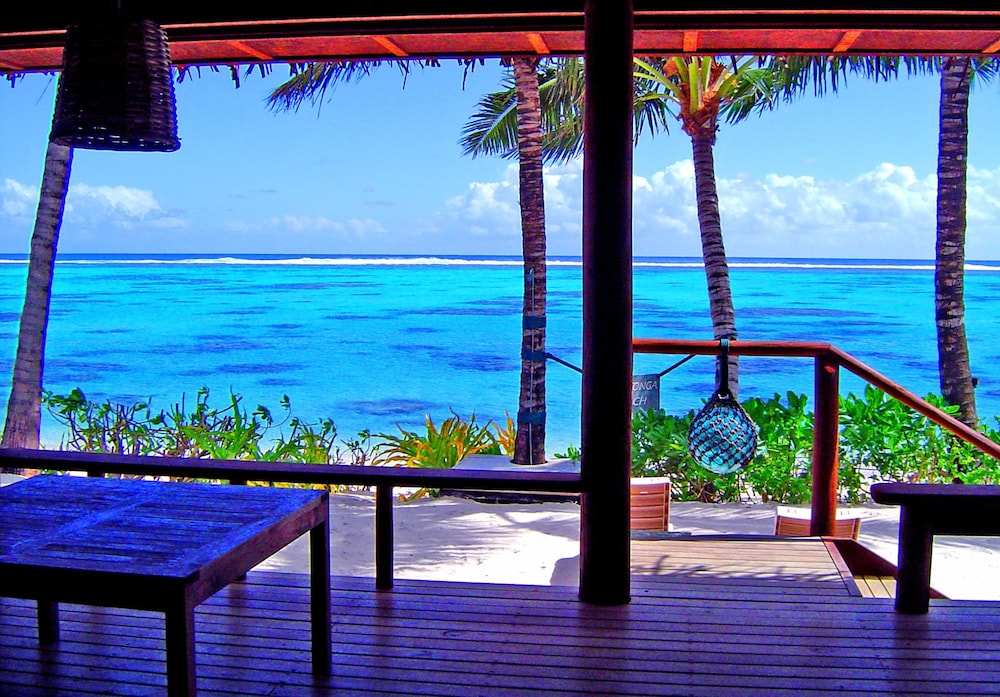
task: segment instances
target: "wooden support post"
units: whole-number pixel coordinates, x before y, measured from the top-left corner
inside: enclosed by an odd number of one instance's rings
[[[320,675],[329,675],[331,667],[331,621],[330,534],[329,521],[327,517],[323,522],[312,529],[309,534],[310,556],[310,591],[312,666],[313,672]],[[324,513],[328,516],[329,502]]]
[[[812,489],[810,534],[816,536],[831,536],[835,534],[838,485],[839,447],[839,365],[827,354],[817,356],[815,363],[815,391],[814,436],[812,459]]]
[[[898,557],[898,570],[895,609],[901,613],[914,614],[927,613],[929,608],[930,580],[933,538],[933,528],[930,516],[920,506],[903,506],[900,513]]]
[[[581,496],[580,598],[587,602],[608,605],[627,603],[630,599],[630,539],[629,500],[631,428],[632,323],[632,83],[633,16],[631,0],[585,0],[585,39],[586,85],[583,208],[583,347],[581,469],[584,490]]]
[[[393,516],[393,489],[391,485],[376,485],[375,536],[376,590],[390,590],[393,585],[393,549],[394,545]]]
[[[57,602],[47,599],[39,599],[37,602],[37,617],[39,641],[42,645],[46,645],[51,644],[59,640],[60,635],[59,616],[59,607]]]

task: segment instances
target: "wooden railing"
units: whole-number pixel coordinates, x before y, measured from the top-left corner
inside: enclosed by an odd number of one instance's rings
[[[399,487],[440,488],[479,491],[515,491],[557,493],[581,493],[583,482],[579,473],[512,470],[434,469],[378,466],[303,464],[298,463],[241,461],[38,450],[0,449],[0,469],[31,469],[84,472],[91,476],[102,476],[107,473],[227,481],[232,484],[244,484],[250,481],[328,485],[370,486],[375,488],[375,546],[376,588],[386,590],[393,586],[393,489]]]
[[[1000,445],[914,394],[845,352],[828,343],[767,341],[731,341],[730,353],[743,356],[798,357],[814,359],[815,396],[814,439],[812,458],[811,535],[834,535],[838,489],[839,425],[839,370],[843,368],[888,394],[993,458],[1000,459]],[[718,341],[633,339],[634,353],[716,355],[719,349]]]

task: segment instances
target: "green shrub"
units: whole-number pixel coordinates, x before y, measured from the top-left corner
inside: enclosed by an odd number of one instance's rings
[[[90,401],[78,388],[65,395],[43,393],[43,406],[67,429],[59,448],[68,450],[136,455],[152,455],[235,460],[279,461],[327,464],[346,460],[355,464],[367,464],[371,452],[370,434],[365,430],[352,439],[338,441],[336,425],[330,419],[309,424],[291,415],[291,405],[286,395],[279,402],[284,417],[276,423],[272,411],[260,404],[252,412],[243,407],[241,395],[230,392],[227,406],[218,409],[209,404],[209,390],[202,388],[197,393],[194,406],[188,411],[185,396],[168,410],[154,411],[148,401],[127,405],[107,401],[100,403]]]
[[[292,416],[287,395],[280,400],[280,420],[263,404],[249,412],[239,395],[230,392],[226,407],[210,406],[208,389],[199,390],[190,410],[184,397],[168,410],[155,411],[148,400],[128,404],[89,401],[78,388],[66,395],[42,394],[45,407],[67,429],[59,447],[70,450],[124,454],[315,463],[337,463],[450,468],[472,453],[513,455],[516,426],[508,415],[502,428],[491,421],[477,425],[474,413],[467,421],[454,413],[439,426],[427,415],[425,434],[399,428],[400,434],[371,434],[366,430],[349,439],[339,439],[334,421],[326,419],[310,424]],[[752,396],[742,404],[759,428],[760,440],[757,456],[747,468],[730,475],[717,475],[696,464],[688,452],[687,433],[696,411],[677,416],[658,410],[639,411],[632,418],[632,475],[637,477],[670,476],[674,498],[707,502],[736,502],[750,499],[791,504],[809,501],[811,490],[813,419],[806,396],[790,392],[765,399]],[[840,444],[838,481],[842,500],[855,503],[867,500],[871,481],[1000,483],[1000,463],[874,387],[868,386],[860,397],[852,393],[840,398]],[[931,394],[925,399],[950,415],[958,411]],[[981,432],[1000,443],[999,430],[983,425]],[[570,445],[565,456],[578,461],[581,451]]]
[[[958,480],[967,483],[1000,483],[1000,464],[977,449],[881,391],[869,386],[861,399],[853,394],[841,399],[841,458],[851,462],[864,473],[876,480],[903,482],[948,483]],[[945,404],[941,397],[931,394],[924,399],[947,414],[955,415],[959,408]],[[984,426],[979,430],[993,440],[1000,441],[997,430]]]
[[[791,392],[766,399],[752,397],[741,403],[759,428],[760,440],[756,457],[744,470],[728,475],[717,475],[697,465],[688,453],[687,433],[695,411],[677,417],[660,410],[637,411],[632,418],[632,475],[638,477],[669,476],[672,480],[672,494],[676,499],[712,502],[737,502],[749,499],[788,504],[804,503],[810,499],[812,482],[812,452],[814,417],[806,395]],[[869,485],[875,481],[1000,483],[1000,463],[880,390],[869,386],[861,397],[852,393],[840,398],[840,441],[838,483],[841,500],[851,503],[867,501]],[[945,405],[941,397],[929,394],[926,401],[952,415],[958,408]],[[981,432],[1000,443],[1000,430],[983,426]]]
[[[747,486],[764,502],[801,503],[809,500],[811,493],[811,455],[813,436],[813,414],[807,410],[808,397],[787,392],[784,404],[780,395],[776,394],[770,399],[750,398],[741,404],[759,428],[759,443],[756,457],[745,469],[744,475]]]

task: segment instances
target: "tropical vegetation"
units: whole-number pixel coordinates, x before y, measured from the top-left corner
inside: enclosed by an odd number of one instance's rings
[[[780,92],[786,99],[802,91],[811,78],[820,95],[828,77],[835,90],[838,78],[849,70],[879,79],[896,73],[900,58],[831,59],[771,58],[766,64],[759,60],[710,57],[636,59],[637,131],[666,128],[665,112],[677,117],[693,143],[699,218],[715,336],[736,337],[735,319],[719,219],[712,150],[720,114],[735,123],[755,109],[772,108]],[[522,374],[515,461],[537,462],[544,458],[545,352],[545,233],[541,162],[554,154],[566,158],[579,154],[582,130],[582,62],[573,59],[544,65],[531,58],[512,61],[515,128],[510,127],[511,92],[487,96],[477,117],[486,120],[478,140],[465,133],[468,152],[497,152],[497,142],[519,156],[525,265],[524,318],[522,337]],[[974,428],[978,423],[964,318],[965,175],[967,158],[968,100],[972,80],[986,81],[994,77],[1000,64],[996,58],[908,59],[910,70],[941,70],[941,93],[939,131],[935,305],[941,390],[945,403],[958,407],[957,417]],[[28,277],[2,443],[3,447],[39,448],[44,357],[54,262],[72,159],[72,149],[49,144],[30,252]],[[293,78],[271,96],[272,107],[295,108],[308,98],[314,101],[337,83],[359,78],[382,63],[400,66],[405,76],[411,61],[316,63],[293,67]],[[731,391],[738,389],[738,365],[730,365]],[[543,84],[556,97],[545,102]]]
[[[633,476],[670,476],[675,499],[709,502],[757,501],[796,504],[809,501],[811,490],[811,459],[814,415],[809,409],[807,396],[790,392],[765,399],[756,396],[741,403],[760,429],[760,443],[756,458],[744,469],[731,475],[716,475],[696,463],[687,452],[686,436],[695,411],[673,416],[661,410],[640,412],[634,416],[632,460]],[[866,501],[870,484],[879,481],[935,483],[1000,483],[1000,463],[871,385],[861,395],[849,394],[840,398],[839,473],[840,499],[853,504]],[[958,407],[946,404],[939,395],[927,395],[926,401],[954,417]],[[1000,430],[980,426],[980,431],[1000,443]]]
[[[451,468],[472,454],[513,455],[515,425],[508,415],[501,424],[492,420],[478,424],[474,413],[466,420],[454,412],[439,425],[427,414],[424,434],[397,426],[399,434],[361,432],[347,437],[340,435],[333,419],[305,421],[293,415],[289,398],[283,395],[276,410],[261,404],[251,408],[245,404],[242,396],[231,391],[219,407],[211,402],[209,389],[200,388],[190,402],[185,395],[168,407],[155,409],[150,400],[125,404],[109,400],[98,402],[89,399],[77,388],[64,395],[46,392],[41,396],[45,409],[64,428],[58,449],[84,452],[232,460],[277,461],[310,464],[340,464],[408,467]]]
[[[438,425],[428,414],[423,432],[399,427],[395,434],[363,432],[341,439],[331,418],[308,423],[292,416],[289,399],[284,396],[277,411],[261,405],[249,409],[238,394],[230,393],[221,407],[211,405],[208,390],[201,389],[189,407],[183,397],[167,409],[154,409],[149,401],[126,404],[90,401],[77,389],[66,395],[44,394],[44,406],[65,429],[59,448],[77,451],[329,464],[341,463],[374,466],[450,468],[473,454],[512,455],[515,435],[514,420],[478,422],[474,413],[465,419],[454,411]],[[708,502],[763,502],[796,504],[810,500],[813,417],[807,396],[790,392],[768,398],[752,397],[741,402],[760,429],[760,445],[754,462],[735,474],[717,475],[697,464],[688,453],[687,432],[696,410],[674,416],[662,410],[640,410],[633,418],[632,471],[634,477],[668,476],[674,499]],[[867,501],[870,484],[878,481],[1000,483],[1000,463],[874,387],[868,387],[862,395],[849,394],[840,398],[840,498],[847,503]],[[929,394],[926,401],[952,415],[958,410],[938,396]],[[995,428],[979,427],[989,438],[1000,442],[1000,416]],[[580,451],[571,445],[560,457],[580,458]],[[407,495],[411,498],[428,493],[420,489]]]

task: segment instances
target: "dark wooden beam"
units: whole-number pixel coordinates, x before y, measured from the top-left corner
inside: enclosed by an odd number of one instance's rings
[[[630,541],[629,496],[631,424],[632,320],[632,50],[633,29],[631,0],[587,0],[585,35],[586,87],[583,201],[583,348],[581,470],[586,492],[582,494],[580,596],[583,601],[600,604],[621,604],[630,601]]]

